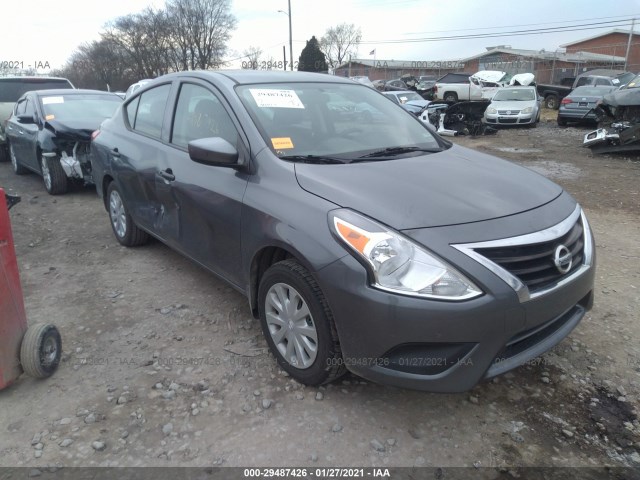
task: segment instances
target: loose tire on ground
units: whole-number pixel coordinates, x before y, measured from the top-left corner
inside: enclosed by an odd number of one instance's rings
[[[119,243],[125,246],[130,247],[142,245],[148,242],[149,238],[148,233],[138,227],[134,222],[127,210],[121,195],[115,183],[111,182],[107,189],[107,205],[111,226],[115,236]]]
[[[59,365],[62,351],[61,337],[59,331],[54,325],[48,324],[36,324],[29,327],[22,341],[20,351],[20,363],[25,373],[35,378],[46,378],[53,374]]]
[[[260,282],[258,294],[260,320],[264,335],[271,351],[280,366],[297,381],[306,385],[316,386],[334,381],[346,372],[332,313],[318,284],[309,271],[294,260],[286,260],[272,265],[265,273]],[[296,349],[296,344],[302,348]]]
[[[59,157],[50,157],[40,156],[40,164],[45,188],[49,194],[54,195],[64,194],[68,191],[69,181],[60,161]]]

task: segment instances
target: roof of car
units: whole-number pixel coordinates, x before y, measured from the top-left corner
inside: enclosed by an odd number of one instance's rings
[[[69,80],[65,78],[60,77],[38,76],[7,76],[3,77],[0,77],[0,81],[13,80],[42,80],[44,81],[57,80],[69,82]]]
[[[341,83],[345,83],[352,84],[357,83],[347,78],[320,73],[291,71],[269,71],[247,70],[200,70],[198,71],[178,72],[166,75],[164,78],[175,76],[189,76],[217,78],[221,77],[225,77],[239,84],[268,83],[306,82]]]
[[[71,95],[92,94],[96,94],[117,95],[113,92],[109,92],[97,90],[85,89],[52,89],[48,90],[39,90],[35,91],[36,95],[40,96],[47,95],[45,96],[58,95]]]
[[[578,77],[591,76],[612,77],[616,77],[630,72],[624,70],[604,69],[595,69],[588,71],[584,72],[578,75]]]

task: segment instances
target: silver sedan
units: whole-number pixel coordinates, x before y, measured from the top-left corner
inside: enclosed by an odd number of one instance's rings
[[[540,98],[537,93],[536,88],[532,86],[516,86],[500,88],[493,97],[490,104],[485,111],[484,118],[485,123],[489,124],[510,125],[528,125],[534,127],[539,122],[540,116]]]

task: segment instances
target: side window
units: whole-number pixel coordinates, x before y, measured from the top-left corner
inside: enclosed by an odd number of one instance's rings
[[[189,142],[196,139],[214,137],[221,137],[233,145],[237,145],[238,135],[235,127],[231,119],[221,103],[215,95],[207,89],[198,85],[188,83],[184,83],[181,87],[175,112],[172,130],[171,143],[186,148]]]
[[[26,98],[21,100],[16,104],[15,111],[15,115],[20,115],[25,113],[27,103],[27,99]]]
[[[576,87],[586,85],[588,82],[588,77],[581,77],[576,84]]]
[[[135,97],[137,98],[126,106],[126,112],[127,120],[129,124],[132,128],[135,123],[136,111],[137,113],[138,106],[140,99],[140,97]]]
[[[35,109],[35,105],[33,101],[33,99],[29,98],[26,99],[26,103],[25,114],[27,115],[34,116],[36,112]]]
[[[171,85],[167,84],[153,88],[144,93],[140,97],[133,127],[134,130],[157,138],[161,138],[161,133],[165,108]]]

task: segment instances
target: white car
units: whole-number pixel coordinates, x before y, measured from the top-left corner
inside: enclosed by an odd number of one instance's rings
[[[152,81],[151,79],[143,79],[129,86],[125,93],[125,99],[131,97],[133,93],[134,93],[139,89],[148,83]]]
[[[540,117],[540,109],[541,99],[538,95],[535,87],[531,86],[511,86],[498,89],[492,98],[490,104],[485,111],[483,121],[488,124],[501,125],[527,125],[535,127],[539,121]]]

